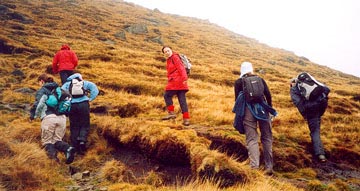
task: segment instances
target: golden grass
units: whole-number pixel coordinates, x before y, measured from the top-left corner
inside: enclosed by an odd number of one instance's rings
[[[35,190],[47,189],[63,190],[66,185],[74,184],[65,169],[65,164],[53,165],[40,148],[40,120],[29,123],[26,109],[19,108],[12,110],[2,105],[27,105],[34,101],[33,95],[19,93],[14,90],[24,87],[38,89],[37,76],[48,70],[54,55],[62,43],[68,43],[79,57],[79,69],[84,78],[97,84],[102,93],[95,101],[91,103],[91,108],[106,108],[103,114],[91,114],[91,130],[89,138],[89,151],[84,157],[76,157],[73,166],[94,172],[101,171],[100,176],[105,179],[101,184],[107,186],[109,190],[297,190],[302,190],[281,179],[264,177],[260,172],[254,172],[248,169],[246,162],[242,162],[217,150],[210,150],[214,137],[222,140],[244,145],[245,141],[244,135],[239,135],[232,126],[234,115],[231,111],[234,103],[233,83],[239,76],[240,63],[244,61],[253,62],[256,72],[265,79],[272,93],[274,106],[280,115],[273,120],[274,151],[276,175],[290,181],[298,177],[306,177],[312,180],[306,189],[324,189],[323,182],[319,182],[309,166],[312,157],[308,148],[311,142],[308,127],[290,100],[288,80],[302,71],[307,71],[331,88],[329,107],[322,120],[322,138],[326,150],[334,160],[351,165],[351,157],[360,156],[359,137],[360,102],[353,99],[360,93],[360,79],[317,64],[284,50],[273,48],[232,32],[203,20],[166,14],[141,8],[130,3],[101,0],[93,1],[83,1],[72,4],[67,2],[47,1],[11,1],[5,0],[4,3],[17,5],[15,10],[36,21],[34,24],[23,24],[14,19],[6,22],[0,35],[0,39],[17,48],[26,48],[30,50],[17,54],[0,54],[0,104],[1,112],[0,133],[2,151],[6,157],[0,160],[0,187],[20,189],[26,186]],[[174,101],[178,119],[164,122],[159,119],[166,113],[163,97],[164,87],[167,81],[164,58],[161,52],[162,45],[146,41],[147,38],[161,36],[164,44],[172,46],[175,51],[185,53],[192,61],[193,67],[189,82],[190,90],[187,94],[192,126],[185,128],[181,125],[180,109],[176,97]],[[116,149],[114,145],[110,145],[107,137],[115,138],[119,144],[136,147],[148,157],[152,157],[163,162],[170,158],[181,163],[189,163],[192,172],[198,179],[188,183],[171,186],[162,185],[164,174],[152,171],[141,180],[126,181],[131,175],[132,171],[127,171],[126,166],[113,158],[112,154]],[[142,23],[149,29],[147,34],[132,34],[123,30],[126,26]],[[222,187],[224,183],[219,179],[220,175],[232,175],[237,182],[228,187]],[[347,189],[343,181],[332,180],[331,184],[326,189]],[[24,79],[10,74],[18,68],[25,74]],[[24,35],[17,35],[19,31],[12,27],[16,25],[24,27]],[[126,40],[119,39],[113,35],[124,31]],[[60,82],[59,75],[54,75],[55,81]],[[341,153],[345,153],[350,157],[343,159]],[[37,177],[30,182],[29,176]],[[232,150],[224,145],[224,150]],[[58,156],[64,162],[64,156]],[[348,180],[357,184],[356,180]],[[6,182],[7,178],[13,182]]]

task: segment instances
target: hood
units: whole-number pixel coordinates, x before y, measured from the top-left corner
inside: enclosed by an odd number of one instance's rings
[[[70,49],[69,45],[65,44],[64,43],[61,47],[61,50],[70,50]]]
[[[56,82],[48,82],[44,84],[43,87],[51,91],[59,86],[58,85]]]
[[[253,67],[251,63],[249,62],[243,62],[241,65],[240,74],[241,72],[240,77],[240,78],[244,76],[244,75],[249,73],[253,73]]]
[[[67,80],[67,81],[71,81],[72,79],[79,78],[81,80],[83,80],[82,75],[79,73],[74,73],[74,74],[68,77]]]

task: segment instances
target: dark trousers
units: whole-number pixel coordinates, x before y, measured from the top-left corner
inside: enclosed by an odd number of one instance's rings
[[[90,126],[90,108],[88,100],[83,102],[77,103],[72,103],[71,108],[70,115],[69,113],[70,127],[70,135],[71,145],[77,149],[78,151],[79,147],[79,143],[82,142],[86,143],[89,132]]]
[[[185,94],[187,93],[187,90],[166,90],[164,96],[165,102],[167,107],[168,106],[173,105],[173,101],[172,99],[174,95],[177,95],[178,100],[180,105],[180,107],[182,111],[182,113],[187,112],[188,112],[188,107]]]
[[[63,70],[59,72],[61,80],[61,83],[64,84],[66,82],[67,78],[73,74],[73,71],[71,70]]]
[[[322,142],[320,136],[320,131],[321,117],[319,116],[315,116],[317,117],[307,118],[307,121],[310,132],[311,139],[314,151],[314,154],[317,156],[321,154],[322,155],[324,155],[325,154]]]

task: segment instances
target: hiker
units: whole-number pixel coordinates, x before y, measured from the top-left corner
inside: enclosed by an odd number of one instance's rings
[[[75,149],[67,143],[62,140],[65,134],[66,128],[66,115],[55,115],[56,111],[52,108],[46,105],[46,101],[53,90],[58,87],[58,84],[54,81],[52,77],[45,74],[43,74],[38,77],[38,82],[41,87],[36,93],[35,102],[32,107],[30,111],[30,121],[31,121],[38,117],[41,119],[41,141],[46,151],[49,158],[59,162],[59,160],[57,157],[57,151],[64,152],[66,160],[66,164],[72,163],[74,159]]]
[[[89,133],[90,127],[90,106],[89,102],[93,101],[98,95],[99,91],[96,85],[92,82],[84,80],[83,79],[80,73],[74,73],[73,75],[69,76],[64,84],[63,83],[62,89],[69,91],[72,96],[71,105],[71,109],[69,114],[70,126],[70,137],[71,145],[76,148],[77,153],[82,155],[86,153],[86,148],[87,138]],[[87,94],[90,93],[90,95]]]
[[[249,100],[246,95],[246,86],[244,83],[246,78],[249,78],[253,76],[258,76],[253,74],[253,65],[249,62],[243,62],[241,65],[240,73],[240,78],[236,80],[234,85],[235,97],[236,103],[235,101],[234,110],[238,110],[237,113],[238,116],[242,116],[239,120],[240,124],[244,131],[239,133],[245,134],[246,138],[246,145],[250,161],[250,167],[253,169],[258,169],[260,164],[260,154],[258,140],[257,123],[261,133],[261,141],[263,149],[264,160],[265,164],[265,175],[273,175],[273,162],[272,145],[273,141],[271,125],[271,118],[270,114],[274,116],[278,115],[272,107],[272,100],[270,92],[268,87],[266,83],[262,78],[258,77],[258,83],[263,87],[261,91],[261,95],[258,100],[253,102]]]
[[[308,100],[304,98],[301,94],[299,89],[296,84],[298,83],[298,78],[293,78],[290,82],[290,93],[291,99],[293,103],[297,108],[300,113],[307,122],[313,147],[314,154],[320,162],[326,162],[327,160],[325,156],[325,152],[323,146],[320,136],[321,117],[324,113],[327,107],[328,103],[328,99],[327,95],[330,91],[330,89],[326,89],[327,93],[320,96],[313,100]]]
[[[176,115],[174,111],[174,107],[172,98],[175,94],[177,97],[182,111],[183,121],[182,125],[189,126],[190,124],[190,117],[187,103],[186,98],[186,94],[189,90],[187,83],[188,76],[187,76],[185,68],[182,63],[179,54],[172,51],[171,47],[167,46],[163,46],[162,51],[167,59],[166,70],[167,68],[167,75],[168,81],[165,90],[164,99],[167,107],[168,115],[162,118],[162,120],[166,120],[175,119]]]
[[[60,49],[55,55],[53,59],[52,66],[53,75],[54,74],[60,73],[61,83],[64,84],[69,76],[73,74],[74,69],[77,67],[78,63],[78,59],[75,53],[76,52],[71,51],[69,45],[65,44],[63,44]]]

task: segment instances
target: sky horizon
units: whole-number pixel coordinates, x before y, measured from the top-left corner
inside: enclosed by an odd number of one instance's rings
[[[360,77],[360,54],[356,51],[360,51],[360,1],[352,0],[319,0],[315,1],[307,0],[298,1],[274,0],[270,1],[262,0],[257,0],[247,1],[243,0],[235,1],[230,0],[214,1],[198,1],[184,0],[180,1],[170,0],[124,0],[151,9],[157,9],[164,13],[174,14],[208,20],[213,23],[226,28],[234,32],[257,40],[272,47],[283,49],[293,52],[298,56],[302,56],[307,58],[317,64],[327,66],[333,69],[355,76]]]

